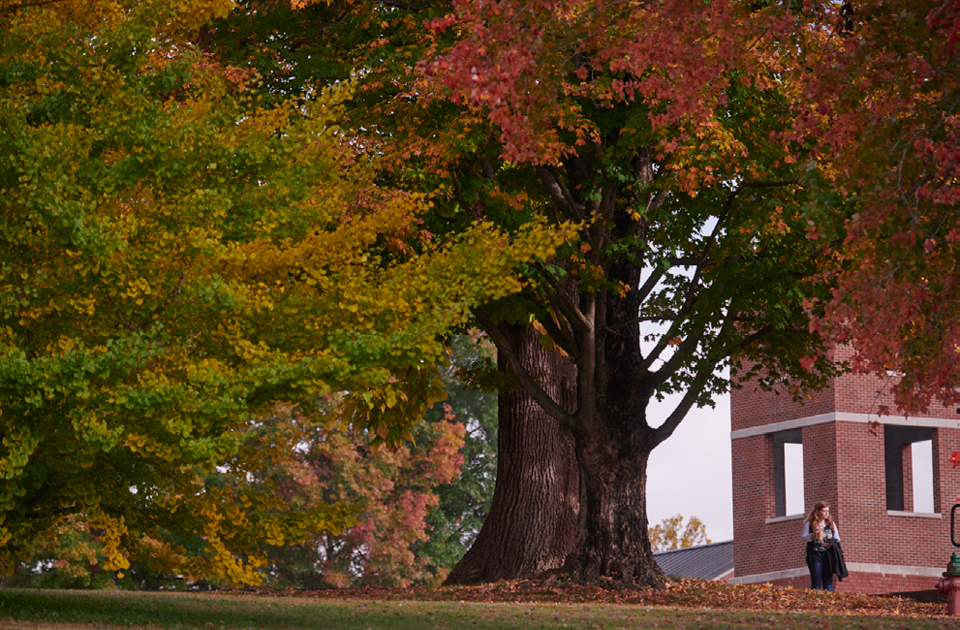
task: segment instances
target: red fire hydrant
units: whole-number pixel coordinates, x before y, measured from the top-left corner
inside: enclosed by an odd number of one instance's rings
[[[948,565],[947,571],[943,573],[943,577],[938,581],[937,588],[941,596],[947,600],[948,615],[960,616],[960,555],[956,552],[954,552]]]

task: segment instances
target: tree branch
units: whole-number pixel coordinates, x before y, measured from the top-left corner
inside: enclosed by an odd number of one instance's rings
[[[538,166],[537,171],[551,198],[565,216],[569,219],[577,221],[582,221],[584,217],[583,211],[573,198],[569,191],[554,175],[551,170],[544,166]]]
[[[481,170],[484,176],[489,179],[498,184],[498,179],[495,171],[488,159],[485,157],[481,157],[480,162]]]
[[[540,272],[542,277],[550,286],[553,292],[548,292],[548,298],[553,306],[555,300],[550,298],[552,296],[556,299],[556,306],[571,326],[571,331],[575,334],[578,327],[585,330],[591,328],[591,323],[587,318],[571,300],[569,296],[556,282],[550,275],[545,267],[539,263],[533,264]]]
[[[732,191],[718,217],[717,223],[704,245],[703,250],[697,261],[694,276],[690,281],[688,290],[682,306],[678,309],[668,332],[662,336],[655,347],[641,363],[639,368],[642,372],[648,370],[679,331],[679,325],[692,310],[699,296],[698,288],[703,272],[704,266],[707,261],[709,252],[734,203],[742,188]]]
[[[579,351],[577,346],[575,337],[570,330],[564,330],[562,326],[556,323],[552,320],[540,321],[540,323],[554,342],[567,354],[576,361],[579,356]]]
[[[656,285],[666,272],[666,268],[662,266],[658,265],[654,269],[650,276],[638,290],[638,295],[637,302],[642,304],[645,301]],[[643,317],[638,320],[643,322]]]
[[[717,360],[705,360],[702,364],[699,371],[678,405],[662,425],[653,431],[651,437],[652,449],[670,437],[696,401],[703,392],[705,387],[715,370]],[[717,338],[721,339],[729,332],[731,324],[729,314],[731,309],[728,309],[728,314],[725,318]],[[701,330],[697,340],[701,338],[706,330]],[[729,356],[730,352],[722,354],[720,358]]]
[[[543,292],[552,309],[556,322],[552,319],[540,322],[550,336],[567,354],[577,360],[580,355],[580,350],[577,340],[577,334],[570,320],[564,312],[564,306],[560,298],[555,291],[544,288]]]
[[[658,383],[663,382],[667,376],[675,372],[685,358],[694,352],[697,346],[704,337],[706,333],[706,324],[695,334],[688,334],[686,338],[681,341],[672,357],[665,362],[662,367],[653,374],[654,378]]]
[[[291,43],[289,46],[289,51],[294,52],[300,47],[313,41],[327,31],[333,29],[347,21],[349,17],[349,13],[345,12],[340,15],[335,21],[324,25],[317,29],[311,34]]]
[[[684,395],[681,401],[678,405],[662,425],[653,430],[651,436],[651,448],[654,448],[670,437],[673,433],[679,424],[684,418],[703,391],[709,379],[710,374],[702,371],[695,379]]]
[[[519,380],[524,389],[540,406],[546,413],[555,419],[563,426],[575,432],[579,426],[577,418],[562,408],[540,385],[537,381],[523,366],[515,350],[507,337],[493,321],[485,314],[480,311],[475,311],[477,320],[494,341],[498,349],[502,353],[515,377]]]

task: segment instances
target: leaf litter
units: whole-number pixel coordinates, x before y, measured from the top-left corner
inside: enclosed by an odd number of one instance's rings
[[[934,617],[946,615],[946,604],[923,602],[906,597],[818,591],[765,584],[739,585],[685,578],[674,578],[671,585],[661,590],[640,590],[623,587],[612,582],[589,585],[563,583],[552,576],[546,578],[504,581],[474,586],[419,586],[391,589],[379,588],[331,589],[314,591],[280,590],[253,590],[256,594],[280,597],[298,597],[339,600],[416,601],[440,601],[525,604],[531,603],[604,604],[712,610],[735,610],[792,613],[808,612],[837,615],[853,615],[895,617]]]

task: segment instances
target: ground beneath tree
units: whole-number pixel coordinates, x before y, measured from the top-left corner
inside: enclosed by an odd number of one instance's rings
[[[742,610],[886,616],[946,616],[946,603],[925,603],[906,598],[846,593],[836,593],[762,585],[733,585],[693,579],[680,579],[667,589],[659,591],[641,591],[619,588],[614,585],[573,585],[547,579],[506,581],[477,586],[417,587],[402,589],[335,589],[319,591],[278,591],[258,590],[257,594],[281,597],[302,597],[322,599],[344,599],[495,602],[520,603],[582,603],[680,607],[694,609]]]

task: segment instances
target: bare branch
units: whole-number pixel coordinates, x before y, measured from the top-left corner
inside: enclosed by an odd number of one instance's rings
[[[601,199],[598,204],[597,213],[606,221],[612,220],[616,204],[617,192],[618,194],[617,186],[613,185],[609,185],[604,188]]]
[[[700,370],[689,387],[678,405],[661,426],[654,430],[651,439],[653,448],[669,438],[703,392],[715,368],[715,361],[705,361],[701,366]],[[728,308],[728,316],[724,320],[717,338],[721,339],[728,334],[731,325]],[[702,338],[704,333],[703,329],[697,339]],[[666,364],[663,369],[667,370]],[[722,356],[728,356],[728,353]]]
[[[684,300],[684,304],[675,313],[673,321],[667,334],[662,335],[654,349],[644,359],[639,368],[642,372],[648,370],[659,357],[672,339],[676,337],[681,323],[684,319],[693,309],[699,296],[698,289],[703,272],[704,266],[707,261],[710,250],[731,209],[736,198],[742,189],[732,191],[718,217],[717,223],[705,243],[696,265],[694,276],[689,282],[687,294]]]
[[[678,405],[662,425],[652,431],[651,444],[651,448],[654,448],[671,436],[679,424],[684,418],[698,398],[702,394],[710,376],[710,373],[701,372],[694,380],[690,387],[689,387]]]
[[[643,303],[649,295],[666,272],[666,268],[662,266],[658,265],[653,271],[650,276],[638,290],[638,294],[637,303]],[[644,317],[639,320],[643,321]]]
[[[488,159],[485,156],[480,159],[481,170],[484,176],[494,181],[494,182],[498,182],[496,173]]]

